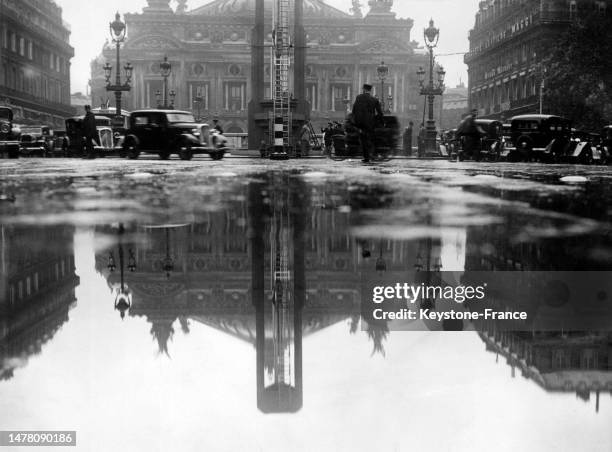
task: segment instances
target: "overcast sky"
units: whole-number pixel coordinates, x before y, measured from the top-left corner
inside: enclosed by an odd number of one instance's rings
[[[114,17],[115,12],[126,13],[139,13],[147,4],[146,0],[55,0],[63,9],[63,19],[70,24],[72,30],[71,43],[75,50],[75,56],[72,61],[72,75],[71,88],[73,92],[85,92],[89,76],[89,64],[100,52],[103,44],[108,35],[108,24]],[[401,19],[408,17],[414,20],[412,39],[423,43],[423,29],[427,27],[429,19],[433,18],[436,24],[441,30],[438,53],[443,54],[462,53],[468,50],[468,30],[472,28],[479,0],[395,0],[393,9]],[[455,86],[461,78],[465,83],[467,77],[466,68],[462,60],[462,55],[438,56],[438,60],[447,70],[447,86]],[[347,13],[351,7],[352,0],[328,0],[325,2]],[[190,9],[208,3],[212,0],[189,0],[188,5]],[[171,2],[172,7],[176,7],[176,1]],[[367,5],[367,0],[361,0],[362,4]],[[366,6],[363,11],[368,11]]]

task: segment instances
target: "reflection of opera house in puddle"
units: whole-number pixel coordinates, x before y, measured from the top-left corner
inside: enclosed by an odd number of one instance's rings
[[[25,366],[30,356],[40,353],[44,344],[51,340],[56,333],[68,319],[69,310],[75,305],[75,289],[79,282],[79,278],[75,273],[73,245],[74,228],[67,226],[47,226],[43,227],[21,226],[0,226],[0,254],[3,266],[0,275],[0,380],[10,379],[17,368]]]
[[[332,325],[351,319],[351,331],[357,330],[361,297],[361,256],[349,233],[349,215],[318,209],[308,216],[305,202],[285,192],[266,195],[264,190],[252,188],[244,197],[248,202],[235,202],[232,210],[213,212],[203,215],[195,224],[141,225],[122,229],[98,228],[99,235],[116,236],[116,244],[96,256],[96,267],[107,279],[109,285],[116,293],[122,286],[129,299],[122,308],[128,316],[144,316],[151,325],[151,333],[159,343],[159,352],[168,353],[168,342],[174,333],[174,325],[177,319],[185,332],[189,331],[189,320],[198,322],[252,344],[256,348],[258,407],[263,412],[295,412],[302,407],[302,339]],[[132,265],[134,271],[109,271],[109,258],[117,266],[118,256],[122,256],[124,266]],[[389,260],[389,272],[394,271],[394,259]],[[375,273],[373,259],[366,261]]]

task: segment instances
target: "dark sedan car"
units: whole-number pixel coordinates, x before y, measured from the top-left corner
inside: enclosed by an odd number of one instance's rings
[[[504,151],[509,160],[555,160],[564,153],[570,138],[571,130],[571,121],[561,117],[553,115],[532,114],[512,117],[511,123],[510,140],[506,141]]]
[[[130,114],[129,125],[123,144],[123,152],[129,159],[136,159],[141,152],[158,154],[162,160],[168,159],[174,152],[183,160],[189,160],[197,153],[207,153],[214,159],[222,158],[227,149],[227,140],[221,135],[214,132],[206,125],[196,123],[193,115],[189,112],[184,111],[155,109],[134,111]]]
[[[0,107],[0,156],[6,153],[9,158],[19,158],[20,144],[19,140],[20,136],[20,133],[13,123],[13,112],[11,108],[7,107]]]

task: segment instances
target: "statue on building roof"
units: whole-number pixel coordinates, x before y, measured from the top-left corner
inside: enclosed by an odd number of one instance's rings
[[[176,14],[185,14],[187,10],[187,0],[177,0],[177,3]]]
[[[350,10],[354,17],[357,18],[363,18],[363,15],[361,10],[362,4],[358,1],[360,0],[353,0],[352,3],[352,7]]]
[[[173,12],[169,4],[171,0],[147,0],[148,7],[143,8],[143,11],[148,12]]]
[[[369,14],[373,13],[377,14],[384,13],[390,13],[393,5],[393,0],[369,0],[368,4],[370,8]]]

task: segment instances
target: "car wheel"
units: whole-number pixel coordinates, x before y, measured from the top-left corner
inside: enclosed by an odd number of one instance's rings
[[[167,160],[169,159],[171,154],[170,153],[169,151],[161,151],[159,154],[160,159],[163,160]]]
[[[185,140],[180,144],[178,153],[181,160],[191,160],[193,156],[192,146],[191,143]]]
[[[584,150],[580,157],[580,163],[586,165],[591,165],[593,162],[593,157],[592,150],[589,148]]]
[[[224,152],[222,151],[214,151],[210,153],[210,156],[212,160],[220,160],[223,158],[224,154]]]
[[[139,155],[140,152],[139,152],[137,144],[134,139],[129,139],[125,141],[124,148],[123,147],[124,152],[130,160],[131,159],[137,159]]]
[[[522,154],[524,161],[530,161],[531,157],[532,145],[532,139],[527,136],[522,136],[517,139],[516,146],[517,150]]]

